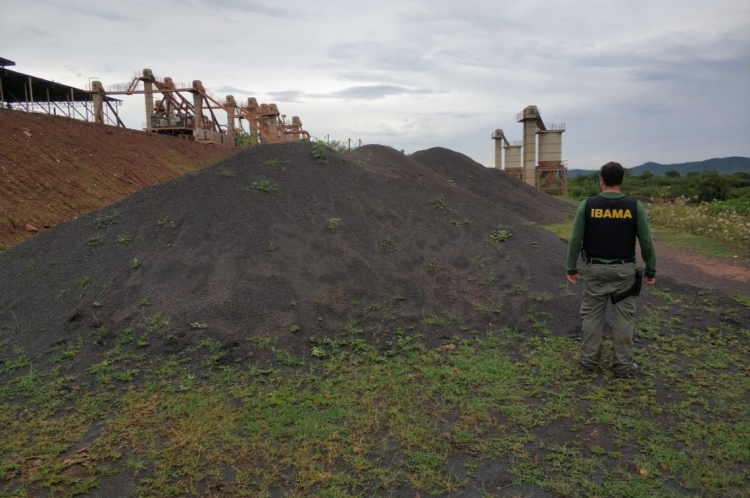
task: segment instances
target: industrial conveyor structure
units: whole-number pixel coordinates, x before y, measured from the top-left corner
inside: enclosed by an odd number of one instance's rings
[[[93,81],[89,88],[94,104],[95,123],[103,123],[103,103],[111,95],[145,94],[145,108],[147,120],[142,124],[145,131],[186,137],[200,142],[229,145],[235,145],[237,135],[248,134],[251,144],[287,142],[310,138],[309,133],[303,129],[300,118],[295,116],[287,123],[275,104],[259,104],[254,97],[239,103],[231,94],[222,100],[206,89],[200,80],[194,80],[189,84],[174,82],[171,77],[157,78],[149,68],[135,74],[127,86],[105,86],[99,81]],[[217,113],[226,114],[226,125],[220,124]],[[249,130],[245,132],[242,122],[243,118],[248,124]],[[118,117],[118,125],[124,126]],[[155,94],[162,97],[155,100]]]
[[[522,112],[517,114],[516,121],[523,123],[524,136],[523,141],[509,142],[501,129],[496,129],[491,138],[495,141],[495,168],[503,170],[503,150],[505,153],[505,172],[540,190],[556,192],[566,196],[568,189],[567,161],[561,160],[562,134],[565,130],[565,124],[545,124],[541,116],[540,110],[535,106],[531,105],[526,107]],[[537,159],[537,145],[538,147],[538,162]]]

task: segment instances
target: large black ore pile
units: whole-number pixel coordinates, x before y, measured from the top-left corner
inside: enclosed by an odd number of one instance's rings
[[[486,170],[461,154],[435,148],[409,157],[383,146],[371,146],[347,158],[328,151],[325,163],[314,160],[310,143],[257,146],[200,171],[143,190],[104,209],[63,224],[0,254],[0,330],[34,357],[67,342],[95,335],[97,343],[113,342],[126,328],[155,319],[168,326],[154,328],[147,346],[159,354],[171,354],[202,338],[213,337],[240,358],[247,338],[274,335],[293,352],[308,353],[310,337],[331,337],[355,326],[371,344],[384,345],[399,327],[420,332],[428,345],[440,343],[442,338],[509,325],[531,335],[543,328],[554,334],[576,334],[578,297],[566,291],[564,274],[565,242],[531,222],[554,221],[568,206],[495,171]]]
[[[445,148],[438,147],[414,153],[409,157],[427,166],[436,173],[453,181],[457,185],[491,202],[498,203],[504,208],[528,220],[541,223],[551,223],[555,220],[562,220],[570,207],[552,196],[544,194],[523,182],[511,179],[502,171],[485,167],[462,154]]]

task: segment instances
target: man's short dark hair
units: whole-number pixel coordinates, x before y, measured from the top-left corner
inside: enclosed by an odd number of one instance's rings
[[[609,162],[601,167],[600,175],[606,186],[613,187],[621,185],[624,178],[624,169],[622,165],[616,162]]]

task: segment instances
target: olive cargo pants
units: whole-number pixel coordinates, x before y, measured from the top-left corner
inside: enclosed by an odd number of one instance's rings
[[[603,264],[586,264],[583,298],[580,312],[583,322],[582,328],[580,361],[586,368],[597,369],[602,363],[602,340],[606,310],[610,294],[618,294],[628,290],[635,281],[635,263],[613,265]],[[633,362],[632,344],[635,312],[635,297],[629,297],[614,305],[610,305],[612,309],[612,337],[614,346],[613,369],[616,373],[625,373]]]

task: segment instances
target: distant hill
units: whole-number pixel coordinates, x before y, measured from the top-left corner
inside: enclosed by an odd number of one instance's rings
[[[576,177],[580,175],[587,175],[598,170],[588,169],[590,170],[582,169],[569,169],[568,172],[568,178],[572,178]]]
[[[679,171],[683,176],[687,173],[694,172],[717,171],[721,173],[729,174],[737,172],[750,172],[750,158],[742,157],[729,157],[725,158],[715,158],[702,161],[673,164],[663,164],[652,162],[648,162],[638,166],[628,169],[632,174],[639,175],[646,171],[650,172],[657,175],[664,175],[667,171],[674,170]]]
[[[628,169],[633,175],[639,175],[646,171],[648,171],[656,175],[664,175],[667,171],[676,170],[683,176],[690,172],[717,171],[721,173],[729,174],[737,172],[750,172],[750,157],[736,157],[716,158],[701,161],[670,164],[662,164],[653,162],[649,162]],[[589,174],[596,170],[572,169],[567,172],[570,179],[580,175]]]

